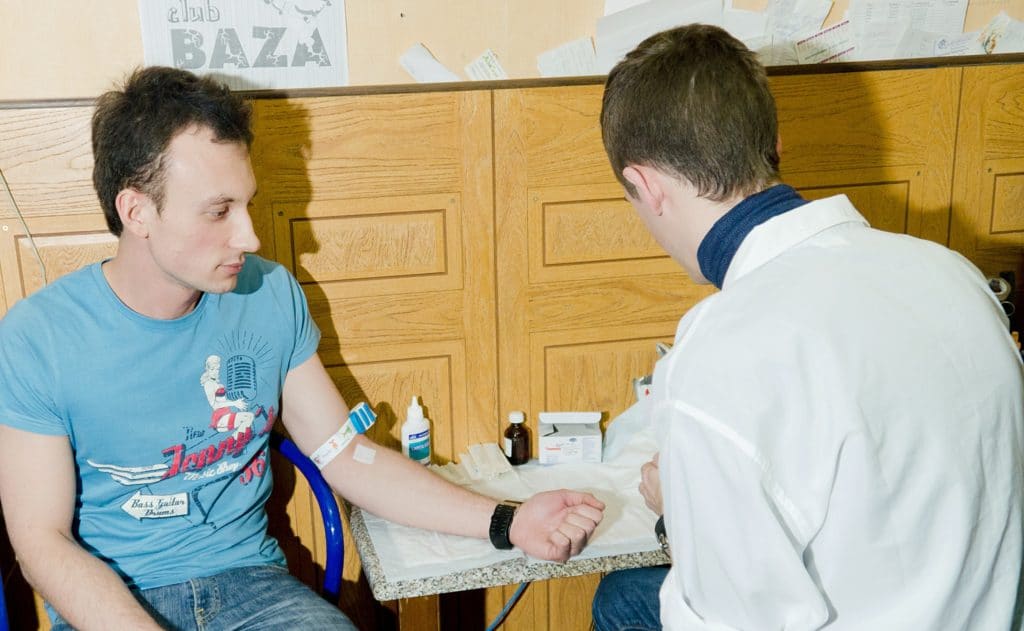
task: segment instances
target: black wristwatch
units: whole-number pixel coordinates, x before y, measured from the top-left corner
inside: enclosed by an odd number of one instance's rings
[[[510,539],[510,528],[516,511],[522,502],[511,500],[503,500],[497,504],[491,517],[489,532],[489,537],[492,544],[496,549],[504,550],[511,549],[514,547]]]
[[[661,515],[656,522],[654,530],[658,541],[664,553],[671,557],[671,554],[666,532],[665,524],[663,515]]]

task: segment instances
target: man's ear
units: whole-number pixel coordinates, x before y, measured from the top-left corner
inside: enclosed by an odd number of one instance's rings
[[[629,165],[623,169],[623,176],[626,181],[633,185],[636,191],[635,197],[645,206],[650,209],[656,214],[661,214],[661,208],[665,193],[659,173],[651,167],[643,165]]]
[[[146,221],[148,217],[147,210],[153,203],[149,196],[133,188],[125,188],[120,191],[115,200],[115,204],[124,229],[143,239],[148,238],[148,226]]]
[[[780,133],[777,137],[776,146],[776,154],[781,158],[783,145],[782,144],[781,134]]]

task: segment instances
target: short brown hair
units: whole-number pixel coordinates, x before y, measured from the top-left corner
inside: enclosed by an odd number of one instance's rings
[[[696,24],[673,28],[649,37],[612,69],[606,81],[601,116],[603,143],[616,176],[632,196],[636,189],[622,177],[623,169],[632,164],[653,166],[686,179],[706,198],[719,202],[737,195],[747,196],[759,191],[778,179],[777,122],[775,103],[768,86],[766,73],[753,52],[723,29],[714,26]]]
[[[193,126],[208,127],[218,142],[239,142],[251,146],[253,136],[250,128],[251,108],[248,102],[232,92],[227,86],[208,77],[199,77],[187,71],[168,67],[153,66],[135,70],[121,89],[108,92],[99,97],[92,119],[93,181],[110,232],[119,237],[124,228],[116,208],[116,197],[124,188],[136,188],[151,197],[159,210],[163,203],[165,170],[164,157],[171,140],[180,132]]]

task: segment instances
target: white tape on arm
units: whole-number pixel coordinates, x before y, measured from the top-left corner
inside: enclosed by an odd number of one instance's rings
[[[369,465],[374,463],[376,452],[375,449],[360,444],[355,446],[355,450],[353,456],[354,461]]]

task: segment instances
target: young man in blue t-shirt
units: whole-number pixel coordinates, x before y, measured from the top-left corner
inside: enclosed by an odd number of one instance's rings
[[[319,335],[297,281],[282,267],[252,254],[260,247],[247,209],[257,188],[249,160],[250,110],[246,102],[215,81],[169,67],[138,70],[121,89],[100,97],[93,118],[94,183],[110,229],[119,239],[116,257],[65,276],[15,305],[0,322],[0,494],[9,535],[27,579],[52,607],[57,628],[351,628],[350,621],[287,573],[280,548],[268,534],[264,506],[271,488],[266,465],[269,433],[278,417],[303,452],[311,455],[337,433],[349,411],[316,354]],[[375,448],[359,435],[321,469],[332,487],[348,500],[386,518],[419,527],[485,539],[494,524],[506,524],[495,545],[514,544],[535,557],[562,561],[581,550],[601,518],[603,505],[589,494],[558,490],[532,497],[517,509],[448,483],[392,450],[376,449],[374,458],[353,459],[354,450]]]

